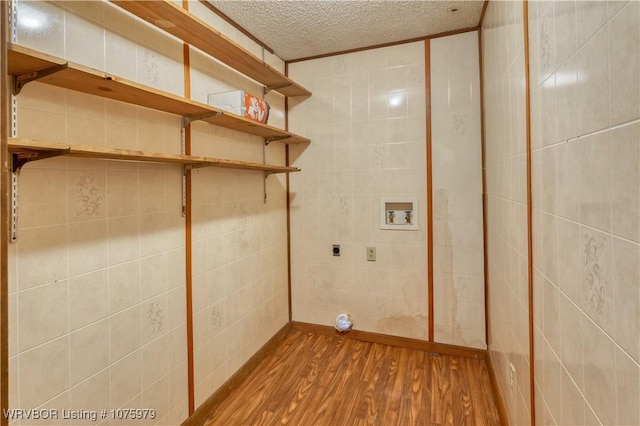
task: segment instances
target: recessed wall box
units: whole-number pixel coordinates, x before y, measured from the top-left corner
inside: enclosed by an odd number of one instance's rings
[[[265,101],[253,95],[242,90],[233,91],[211,94],[208,95],[207,101],[209,105],[216,107],[228,112],[266,124],[268,119],[270,105]]]
[[[417,198],[381,198],[380,209],[380,229],[407,230],[418,230],[419,216],[418,203]]]

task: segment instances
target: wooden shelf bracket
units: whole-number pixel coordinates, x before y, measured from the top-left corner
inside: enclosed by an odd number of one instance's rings
[[[193,122],[207,119],[213,117],[219,116],[223,114],[223,112],[221,111],[211,111],[213,112],[208,112],[200,114],[189,116],[184,116],[182,119],[182,128],[184,129],[185,128]]]
[[[272,137],[266,137],[264,138],[265,142],[265,146],[272,142],[277,141],[288,139],[292,136],[274,136]]]
[[[282,89],[293,86],[293,83],[284,83],[282,84],[266,86],[263,86],[263,96],[274,90],[277,91],[281,89]]]
[[[30,72],[25,74],[17,75],[12,76],[12,92],[14,96],[19,94],[24,86],[28,83],[45,77],[52,74],[62,71],[68,67],[68,62],[63,64],[53,66],[42,70]]]
[[[214,165],[205,163],[197,163],[195,164],[189,164],[185,165],[186,170],[190,170],[208,167],[215,167]]]

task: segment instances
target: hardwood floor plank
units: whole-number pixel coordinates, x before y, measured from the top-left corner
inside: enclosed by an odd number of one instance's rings
[[[330,350],[328,345],[324,344],[317,344],[321,341],[319,339],[313,347],[314,356],[308,364],[303,376],[298,383],[294,397],[289,403],[289,407],[282,419],[282,424],[302,424],[298,421],[304,416],[305,411],[304,407],[312,400],[310,399],[314,389],[318,387],[316,383],[324,368],[323,362],[326,358],[325,353]]]
[[[339,409],[335,405],[327,424],[338,424],[342,422],[350,424],[355,421],[357,409],[357,404],[361,399],[366,391],[367,382],[360,379],[361,374],[372,346],[362,341],[353,341],[353,345],[345,346],[343,355],[345,362],[342,372],[341,380],[336,382],[335,393],[333,393],[336,402],[340,402]]]
[[[399,412],[403,397],[404,375],[407,367],[406,353],[400,348],[394,348],[391,355],[391,362],[389,366],[389,373],[387,377],[387,382],[384,391],[387,397],[386,400],[383,424],[397,424],[399,416]]]
[[[470,372],[470,382],[477,387],[474,401],[481,399],[482,404],[479,411],[486,414],[487,418],[482,424],[478,418],[478,424],[494,425],[501,424],[500,417],[496,404],[495,397],[492,391],[491,381],[486,363],[484,362],[479,364],[478,369]],[[482,395],[482,399],[480,398],[480,394]]]
[[[384,365],[384,360],[386,349],[384,345],[377,344],[373,344],[370,356],[361,376],[361,379],[367,383],[364,397],[359,405],[356,420],[356,424],[375,425],[381,423],[381,419],[382,407],[377,403],[376,396],[380,391],[384,389],[384,383],[381,383],[380,378],[384,378],[382,369]]]
[[[467,373],[469,366],[466,361],[458,358],[450,358],[451,385],[453,404],[453,418],[454,424],[461,425],[475,425],[474,415],[469,386]]]
[[[444,424],[452,424],[453,420],[451,410],[452,403],[450,390],[451,382],[449,364],[449,357],[439,356],[433,356],[432,361],[432,367],[431,371],[432,375],[431,391],[432,391],[430,419],[431,423],[439,425]]]
[[[410,379],[410,392],[411,397],[409,403],[410,416],[409,419],[412,424],[427,424],[428,419],[424,416],[425,412],[422,408],[423,400],[423,383],[425,375],[425,352],[415,352],[412,357],[412,362],[409,371],[413,370]]]
[[[433,354],[419,350],[302,331],[293,330],[280,344],[231,395],[221,402],[210,415],[205,426],[258,424],[263,425],[327,426],[350,425],[448,425],[452,424],[491,425],[500,424],[484,359],[475,359]]]
[[[471,393],[470,398],[474,411],[474,420],[475,424],[481,425],[483,420],[484,420],[482,414],[485,410],[484,399],[484,392],[489,390],[483,390],[482,374],[474,374],[476,370],[472,367],[467,370],[467,379]],[[476,368],[482,368],[482,364]]]
[[[327,422],[326,418],[331,416],[335,410],[334,406],[337,404],[334,394],[342,378],[342,372],[346,367],[344,356],[348,351],[350,346],[348,341],[341,339],[336,339],[332,337],[331,340],[333,343],[334,347],[323,375],[323,383],[319,384],[315,399],[318,402],[315,409],[307,410],[307,412],[302,418],[303,424],[323,424]]]
[[[361,379],[367,381],[374,379],[374,376],[379,376],[380,368],[384,359],[385,354],[387,346],[375,343],[372,345],[372,349],[371,356],[368,358],[364,368],[362,369]]]

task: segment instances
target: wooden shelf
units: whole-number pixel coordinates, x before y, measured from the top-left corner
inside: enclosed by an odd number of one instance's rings
[[[301,170],[295,167],[282,166],[206,157],[168,154],[162,153],[153,153],[134,150],[117,149],[86,145],[72,145],[60,143],[44,142],[25,139],[9,138],[8,143],[9,152],[17,155],[18,162],[23,164],[34,160],[62,155],[72,157],[117,160],[160,163],[169,163],[187,165],[197,168],[204,167],[215,167],[241,170],[260,171],[271,173],[283,173],[296,172]]]
[[[115,0],[110,1],[140,18],[173,35],[219,60],[245,75],[286,96],[308,96],[312,93],[304,88],[239,45],[200,19],[169,0],[149,1]]]
[[[15,81],[23,82],[33,78],[40,82],[89,94],[142,106],[191,118],[196,118],[223,127],[262,137],[268,140],[277,140],[289,144],[311,142],[307,138],[267,125],[247,119],[211,106],[187,99],[124,79],[81,65],[77,64],[18,45],[8,44],[8,68]]]

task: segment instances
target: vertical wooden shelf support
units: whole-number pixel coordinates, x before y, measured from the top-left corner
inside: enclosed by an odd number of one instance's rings
[[[11,184],[9,189],[10,193],[10,216],[9,220],[10,224],[10,233],[9,242],[14,244],[17,240],[17,231],[18,197],[18,174],[12,171],[11,176]]]
[[[182,170],[181,182],[182,194],[182,218],[186,217],[187,209],[187,173],[190,169],[188,165],[183,165]]]
[[[31,162],[59,156],[67,154],[69,150],[60,149],[62,150],[42,151],[35,151],[15,152],[10,154],[11,183],[10,190],[10,242],[14,244],[17,240],[18,234],[17,226],[18,220],[18,200],[19,174],[22,168],[27,164]]]
[[[266,204],[268,200],[267,185],[267,178],[269,177],[270,173],[266,172],[264,173],[263,186],[263,204]]]

